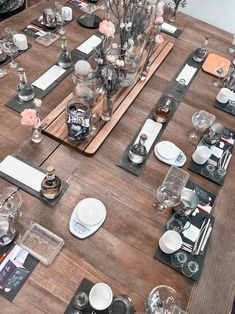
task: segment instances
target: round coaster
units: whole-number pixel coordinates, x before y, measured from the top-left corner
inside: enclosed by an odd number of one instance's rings
[[[95,198],[86,198],[84,199],[78,203],[76,212],[77,216],[77,219],[83,224],[89,226],[94,226],[101,222],[105,215],[106,211],[106,209],[103,203],[99,200]]]
[[[93,29],[98,28],[100,23],[102,20],[99,16],[90,14],[89,13],[85,13],[83,14],[77,18],[77,22],[81,25],[87,28],[91,28]]]

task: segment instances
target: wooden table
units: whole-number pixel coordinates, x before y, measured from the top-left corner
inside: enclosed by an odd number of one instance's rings
[[[173,270],[153,258],[164,225],[171,212],[158,216],[153,207],[153,192],[160,184],[168,168],[151,154],[140,177],[135,177],[115,165],[119,158],[167,84],[192,50],[199,46],[205,34],[210,36],[208,50],[232,59],[227,50],[231,42],[231,35],[210,25],[179,13],[177,25],[184,30],[179,39],[165,35],[166,39],[174,42],[174,48],[95,155],[91,158],[82,155],[73,149],[45,136],[41,144],[31,144],[29,128],[20,125],[20,116],[3,105],[15,94],[19,75],[11,69],[7,76],[1,79],[0,118],[0,158],[2,159],[11,152],[15,152],[39,165],[43,168],[50,164],[54,165],[59,176],[70,183],[69,189],[55,208],[47,206],[27,193],[20,191],[23,198],[23,213],[20,223],[22,228],[27,228],[33,219],[65,239],[65,246],[49,268],[39,264],[12,303],[0,298],[0,313],[63,313],[82,279],[86,277],[95,282],[104,281],[111,286],[115,294],[128,294],[133,300],[139,313],[144,313],[144,301],[153,287],[162,284],[171,285],[180,296],[183,309],[187,309],[190,314],[220,314],[230,313],[234,295],[234,280],[235,276],[234,251],[235,196],[234,192],[235,176],[235,157],[231,162],[225,184],[222,188],[190,172],[190,179],[217,195],[216,203],[213,212],[216,217],[216,222],[210,242],[201,278],[198,284]],[[196,146],[185,141],[185,132],[191,128],[191,116],[197,110],[204,109],[216,115],[217,119],[229,128],[235,128],[234,117],[213,107],[213,102],[218,91],[211,83],[214,77],[200,71],[161,139],[171,140],[182,148],[189,158]],[[71,213],[77,202],[86,197],[95,197],[103,201],[107,208],[107,218],[101,229],[94,236],[82,241],[72,236],[67,228]],[[29,82],[33,81],[55,61],[59,51],[59,40],[46,49],[29,38],[32,49],[18,57],[17,61],[25,68]],[[43,8],[52,6],[52,1],[43,0],[33,7],[1,23],[1,31],[0,35],[4,35],[4,27],[10,26],[18,32],[33,19],[40,15]],[[70,75],[43,100],[42,114],[43,118],[53,109],[72,91],[73,85]],[[83,29],[74,21],[66,26],[69,45],[74,48],[93,32],[87,29]],[[1,178],[0,187],[10,185]],[[78,15],[80,10],[74,9],[74,14]],[[183,168],[187,171],[189,160]]]

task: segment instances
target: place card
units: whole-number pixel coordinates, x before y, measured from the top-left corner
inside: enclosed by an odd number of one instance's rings
[[[7,156],[0,164],[0,171],[4,173],[34,190],[38,192],[40,192],[41,188],[41,183],[42,181],[45,177],[45,173],[42,172],[26,164],[18,159],[13,157],[14,156]]]
[[[192,66],[188,66],[190,65],[186,64],[176,79],[176,81],[180,82],[179,81],[180,79],[184,79],[185,81],[185,85],[187,86],[190,82],[197,70],[198,69]]]
[[[147,119],[144,124],[135,141],[135,144],[139,142],[140,136],[143,133],[147,135],[148,137],[145,143],[145,146],[147,150],[148,153],[150,149],[156,138],[162,127],[162,124],[158,122],[156,122],[150,119]]]
[[[90,37],[80,45],[76,48],[79,51],[85,54],[90,54],[93,50],[95,48],[102,42],[101,38],[96,35],[93,35]]]
[[[176,27],[165,22],[161,25],[161,28],[162,30],[167,32],[173,34],[175,33],[177,29]]]
[[[60,66],[54,65],[41,76],[35,81],[32,84],[42,90],[45,90],[54,82],[61,76],[66,72],[66,70],[59,67]]]

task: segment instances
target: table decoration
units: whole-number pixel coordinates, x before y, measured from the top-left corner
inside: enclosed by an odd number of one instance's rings
[[[185,0],[171,0],[168,4],[168,5],[170,8],[172,12],[172,15],[169,21],[171,22],[175,22],[176,21],[176,17],[180,6],[181,7],[183,8],[186,7],[187,3],[187,1]]]
[[[41,184],[46,175],[45,171],[31,162],[15,154],[7,155],[4,160],[0,164],[0,176],[9,182],[17,186],[28,193],[39,199],[50,206],[54,207],[68,188],[69,184],[62,180],[62,191],[60,195],[55,198],[56,199],[51,200],[44,198],[41,192]]]
[[[175,253],[171,254],[166,254],[158,247],[156,252],[154,258],[162,262],[187,276],[196,281],[198,281],[200,277],[202,270],[206,254],[208,247],[208,241],[215,222],[215,217],[207,212],[207,209],[210,208],[210,211],[215,201],[215,195],[208,191],[202,188],[196,184],[189,180],[186,185],[186,189],[193,190],[198,197],[199,202],[196,210],[190,213],[189,217],[191,221],[191,228],[193,227],[196,230],[190,229],[185,230],[181,234],[183,242],[180,250]]]
[[[205,140],[205,136],[199,141],[198,148],[201,145],[206,145],[210,148],[211,152],[211,156],[206,162],[201,165],[196,163],[192,159],[188,168],[189,169],[194,172],[221,186],[223,186],[227,172],[228,166],[231,159],[233,150],[235,135],[234,131],[228,129],[224,129],[222,136],[219,137],[219,140],[212,145],[209,145]]]

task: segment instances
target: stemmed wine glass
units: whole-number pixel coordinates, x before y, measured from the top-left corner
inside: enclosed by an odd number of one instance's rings
[[[216,71],[217,75],[218,73],[218,78],[211,83],[216,87],[220,87],[221,85],[221,80],[226,71],[225,68],[224,68],[222,63],[220,63],[217,68]]]
[[[4,48],[6,52],[10,57],[11,58],[11,62],[9,63],[9,67],[15,69],[19,68],[18,67],[18,63],[14,60],[14,55],[18,52],[18,48],[14,43],[9,41],[5,41],[4,44]]]
[[[156,287],[151,291],[145,304],[145,308],[147,313],[152,314],[160,314],[173,313],[173,311],[176,305],[180,310],[180,301],[178,296],[175,290],[172,288],[166,285],[161,285]]]
[[[59,4],[61,3],[55,2],[55,7],[54,12],[56,19],[58,25],[60,25],[60,27],[58,31],[58,33],[62,35],[66,33],[66,31],[63,25],[64,25],[63,9],[63,5]]]
[[[229,53],[234,54],[235,52],[235,33],[232,34],[233,38],[232,45],[234,47],[229,47],[228,49]]]
[[[197,139],[198,137],[196,131],[198,130],[201,132],[203,132],[210,127],[215,119],[215,116],[203,110],[198,111],[200,112],[195,112],[192,117],[192,123],[195,129],[192,130],[187,132],[186,135],[186,136],[189,141],[193,141]]]

